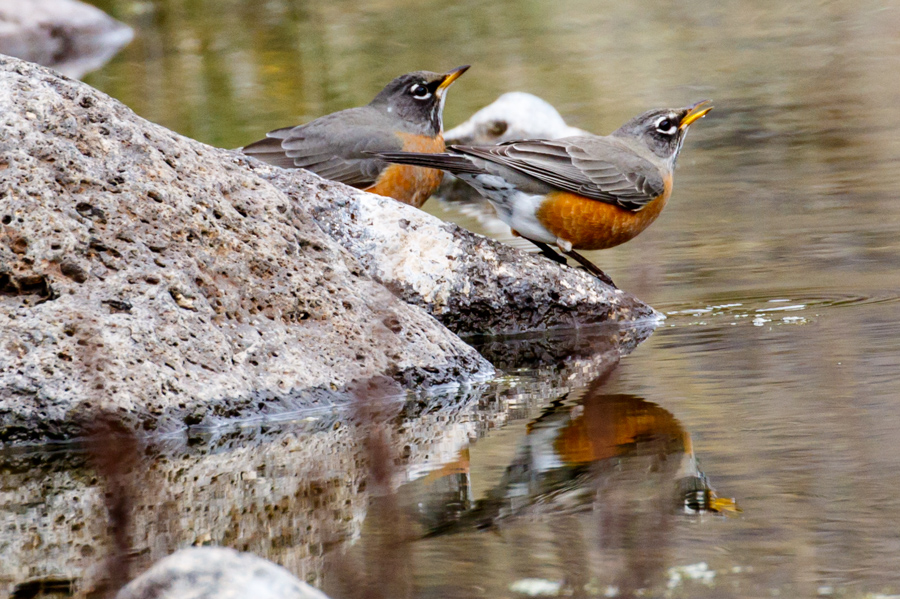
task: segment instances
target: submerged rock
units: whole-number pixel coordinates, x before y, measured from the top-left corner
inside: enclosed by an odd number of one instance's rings
[[[304,171],[284,171],[237,154],[203,145],[141,119],[120,103],[83,84],[22,61],[0,58],[0,443],[67,438],[79,432],[78,418],[90,408],[103,407],[121,412],[133,425],[151,431],[250,416],[280,414],[339,400],[353,381],[386,373],[409,388],[490,376],[491,365],[429,314],[457,333],[504,333],[654,317],[656,312],[630,295],[607,286],[588,275],[473,234],[398,202],[328,182]]]
[[[76,0],[4,0],[0,5],[0,53],[31,61],[51,67],[68,76],[79,77],[103,65],[124,46],[132,40],[133,32],[130,27],[112,18],[98,8]]]
[[[116,595],[116,599],[200,599],[204,598],[231,599],[328,599],[327,595],[298,579],[282,567],[254,555],[220,547],[185,548],[160,561],[125,587]]]

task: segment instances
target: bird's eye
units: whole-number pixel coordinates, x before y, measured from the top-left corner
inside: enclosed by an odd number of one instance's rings
[[[664,117],[657,121],[656,126],[656,130],[660,133],[667,135],[673,135],[677,130],[677,125],[673,121],[673,120],[667,117]]]
[[[410,88],[410,92],[414,98],[420,100],[424,100],[430,98],[432,94],[427,87],[421,84],[413,84]]]
[[[503,120],[495,120],[490,123],[488,127],[488,133],[493,136],[498,137],[502,135],[507,131],[508,127],[508,123]]]

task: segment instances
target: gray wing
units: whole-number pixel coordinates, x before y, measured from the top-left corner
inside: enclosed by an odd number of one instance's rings
[[[664,192],[665,183],[657,168],[647,160],[625,146],[607,138],[585,136],[548,140],[522,140],[495,146],[451,146],[452,150],[481,158],[526,174],[554,187],[600,201],[616,204],[627,210],[638,211]]]
[[[331,114],[300,126],[275,130],[267,134],[267,138],[244,147],[242,152],[265,162],[284,168],[301,168],[312,171],[325,178],[360,188],[372,186],[387,163],[370,152],[402,150],[402,140],[390,132],[389,128],[382,122],[383,116],[365,106]]]

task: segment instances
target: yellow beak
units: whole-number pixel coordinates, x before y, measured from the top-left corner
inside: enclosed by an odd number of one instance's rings
[[[443,80],[438,87],[436,91],[441,92],[451,85],[452,83],[470,68],[470,65],[463,65],[444,74],[443,76]]]
[[[689,112],[682,120],[679,126],[679,130],[684,130],[694,122],[704,117],[707,113],[711,111],[713,107],[710,103],[710,100],[703,100],[689,107]]]

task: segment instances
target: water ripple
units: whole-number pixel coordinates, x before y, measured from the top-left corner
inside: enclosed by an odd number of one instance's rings
[[[667,325],[673,326],[721,324],[723,319],[733,319],[733,326],[745,319],[756,326],[763,326],[767,324],[807,324],[817,317],[825,310],[900,302],[900,294],[887,291],[870,295],[866,295],[816,290],[799,290],[791,292],[781,292],[776,295],[760,293],[719,298],[714,302],[702,305],[680,304],[662,305],[657,308],[668,317]]]

